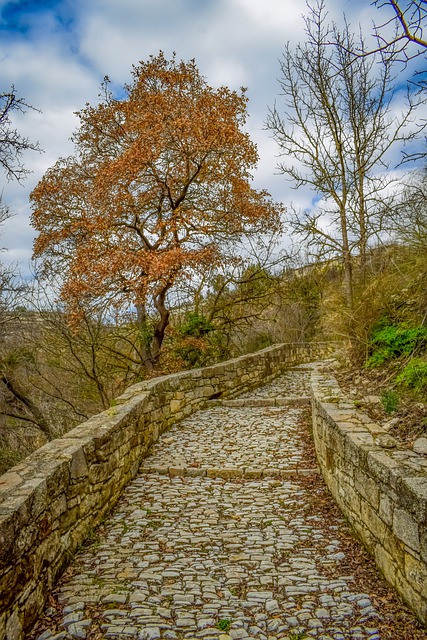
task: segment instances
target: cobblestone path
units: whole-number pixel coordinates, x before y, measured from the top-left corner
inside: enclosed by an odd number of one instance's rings
[[[324,494],[313,457],[306,457],[307,419],[308,368],[299,367],[261,389],[232,401],[215,404],[192,416],[163,435],[141,467],[140,474],[125,491],[115,510],[96,535],[92,544],[79,553],[59,585],[51,603],[32,638],[55,640],[74,638],[107,638],[233,640],[296,640],[313,637],[324,640],[378,640],[381,617],[368,594],[360,592],[348,572],[341,540],[343,521],[337,516],[325,518],[320,496]]]

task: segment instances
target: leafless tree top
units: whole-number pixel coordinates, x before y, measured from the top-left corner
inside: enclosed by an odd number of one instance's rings
[[[0,167],[2,167],[8,180],[16,179],[19,183],[30,172],[22,165],[22,156],[25,150],[41,151],[38,142],[34,143],[30,141],[27,137],[21,135],[18,130],[14,128],[11,117],[13,112],[19,112],[24,113],[29,109],[35,109],[23,99],[17,96],[14,86],[12,86],[8,92],[0,92]]]
[[[427,46],[427,0],[376,0],[372,3],[385,15],[390,14],[388,18],[378,25],[376,23],[374,32],[378,43],[377,51],[393,51],[394,56],[400,56],[404,62],[423,54]],[[389,31],[390,27],[394,27],[394,33],[390,38]],[[414,46],[408,47],[408,43]]]

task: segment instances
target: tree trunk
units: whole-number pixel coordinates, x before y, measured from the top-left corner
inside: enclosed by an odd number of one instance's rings
[[[137,323],[139,335],[139,340],[138,341],[139,347],[138,352],[144,367],[150,372],[153,368],[153,364],[151,350],[151,345],[150,330],[148,326],[146,309],[144,303],[140,303],[136,305],[137,317]]]
[[[139,354],[145,368],[149,371],[153,371],[157,366],[163,343],[166,329],[169,324],[170,316],[170,312],[166,306],[166,297],[171,284],[167,283],[162,289],[154,298],[154,305],[160,317],[154,323],[153,331],[149,325],[145,304],[141,303],[136,305],[137,315],[137,321],[140,334],[140,339]]]
[[[25,407],[32,417],[31,422],[45,434],[49,441],[53,439],[54,435],[52,432],[51,428],[42,411],[19,387],[16,382],[6,375],[4,373],[0,379],[8,390],[19,403]]]
[[[346,215],[345,206],[342,206],[340,213],[341,238],[342,252],[342,256],[344,271],[344,284],[347,307],[349,312],[352,313],[353,309],[353,284],[352,261],[348,233],[347,217]]]
[[[160,293],[156,297],[154,302],[160,317],[154,328],[154,335],[152,340],[151,349],[153,366],[155,366],[158,362],[159,357],[165,334],[166,329],[169,323],[170,316],[170,312],[165,305],[167,292],[171,285],[166,285]]]

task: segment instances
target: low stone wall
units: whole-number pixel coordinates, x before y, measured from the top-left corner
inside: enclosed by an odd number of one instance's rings
[[[56,579],[78,546],[114,505],[126,484],[136,475],[140,463],[160,434],[170,426],[201,407],[211,398],[230,397],[266,382],[291,365],[324,356],[332,349],[330,344],[289,344],[271,347],[255,353],[209,367],[161,377],[133,386],[115,402],[115,406],[80,425],[61,438],[53,441],[39,449],[0,478],[0,640],[21,640],[25,631],[38,616]]]
[[[344,397],[334,378],[314,373],[312,379],[313,401],[313,432],[318,459],[325,481],[338,504],[371,554],[387,580],[397,590],[423,623],[427,625],[427,458],[412,451],[399,448],[395,440]]]

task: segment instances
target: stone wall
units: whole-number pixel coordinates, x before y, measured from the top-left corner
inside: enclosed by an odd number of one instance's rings
[[[56,579],[78,546],[114,505],[126,484],[136,475],[140,462],[161,433],[171,425],[203,406],[208,399],[231,396],[266,382],[276,376],[286,367],[326,355],[331,345],[320,344],[300,345],[293,344],[270,347],[259,352],[209,367],[161,377],[131,387],[110,409],[80,425],[61,438],[53,441],[36,451],[23,462],[0,477],[0,640],[20,640],[39,614]]]
[[[401,448],[393,438],[345,399],[334,378],[315,373],[312,378],[313,400],[313,432],[318,459],[325,481],[338,504],[373,557],[387,580],[401,595],[423,623],[427,625],[427,458],[412,451]]]

